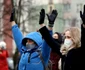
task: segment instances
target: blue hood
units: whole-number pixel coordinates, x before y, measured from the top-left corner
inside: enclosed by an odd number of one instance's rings
[[[38,46],[38,47],[42,45],[42,38],[39,32],[30,32],[32,33],[28,33],[22,40],[22,43],[25,47],[26,45],[27,39],[30,39],[34,41]]]

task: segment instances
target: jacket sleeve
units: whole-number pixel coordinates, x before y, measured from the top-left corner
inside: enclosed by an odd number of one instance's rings
[[[48,28],[47,30],[46,26],[45,26],[40,29],[39,30],[42,36],[46,42],[49,46],[50,48],[51,46],[51,49],[61,56],[63,55],[60,53],[60,44],[59,44],[56,42],[54,40],[50,34]]]
[[[22,44],[21,44],[23,36],[19,28],[18,27],[17,23],[16,25],[12,26],[12,32],[14,40],[19,51],[20,52],[22,53],[22,50],[21,52],[22,48]]]
[[[7,49],[6,51],[5,49],[6,53],[6,57],[9,57]]]
[[[42,54],[44,61],[47,66],[48,63],[48,59],[49,61],[51,49],[44,39],[43,38],[42,50]],[[49,31],[51,35],[53,34],[52,31]]]
[[[85,51],[85,27],[84,29],[83,25],[81,25],[81,49],[82,47]]]
[[[45,40],[43,40],[42,49],[42,56],[44,60],[46,66],[48,63],[48,61],[50,56],[50,52],[51,50],[47,43],[46,44]]]

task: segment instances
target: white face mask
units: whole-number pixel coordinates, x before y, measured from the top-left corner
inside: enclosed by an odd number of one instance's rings
[[[68,39],[65,39],[64,42],[65,47],[68,48],[73,44],[72,40]]]
[[[36,45],[34,44],[28,44],[27,42],[26,46],[28,49],[32,49],[35,48]]]

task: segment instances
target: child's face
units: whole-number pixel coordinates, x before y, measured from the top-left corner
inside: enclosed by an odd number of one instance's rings
[[[36,47],[36,45],[33,40],[28,39],[26,45],[27,49],[32,49]]]

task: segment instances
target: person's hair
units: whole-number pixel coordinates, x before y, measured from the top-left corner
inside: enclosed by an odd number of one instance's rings
[[[61,45],[63,41],[62,33],[57,32],[53,33],[58,35],[58,40]]]
[[[77,27],[71,27],[67,29],[66,29],[64,33],[67,31],[70,31],[71,35],[71,36],[73,43],[74,48],[76,48],[80,47],[80,45],[81,41],[80,43],[81,37],[81,32],[79,28]]]

